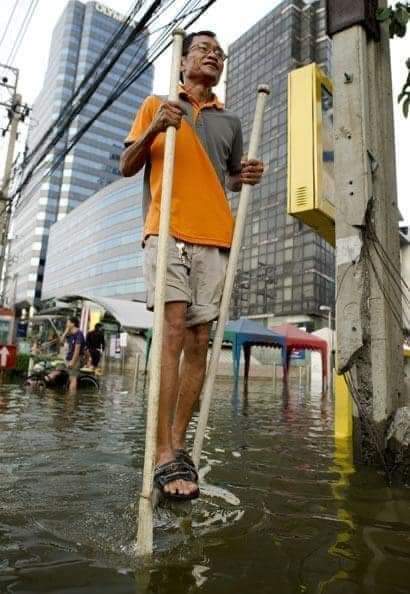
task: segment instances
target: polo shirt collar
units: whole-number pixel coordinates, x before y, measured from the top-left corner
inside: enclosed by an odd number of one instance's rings
[[[215,94],[212,94],[211,99],[205,103],[202,103],[200,106],[201,108],[206,107],[214,107],[217,109],[222,110],[224,109],[224,105],[218,98]],[[180,82],[178,90],[178,95],[186,99],[191,103],[198,105],[197,101],[187,92],[183,84]]]

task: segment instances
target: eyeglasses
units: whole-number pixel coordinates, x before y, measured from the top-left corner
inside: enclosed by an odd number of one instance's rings
[[[226,55],[222,49],[218,47],[214,47],[204,43],[199,43],[201,44],[196,44],[192,45],[189,49],[190,50],[196,49],[204,55],[208,54],[212,52],[216,56],[218,60],[222,62],[226,60],[227,56]]]

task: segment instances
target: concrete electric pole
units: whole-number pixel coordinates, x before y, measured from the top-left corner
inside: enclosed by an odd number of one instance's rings
[[[389,436],[395,432],[395,422],[407,405],[403,379],[403,348],[399,234],[398,225],[399,213],[397,205],[392,90],[388,33],[380,28],[376,18],[376,9],[386,7],[386,0],[328,0],[328,30],[333,39],[333,78],[335,86],[334,110],[335,149],[337,298],[336,309],[337,353],[337,372],[345,375],[354,402],[353,425],[354,452],[357,461],[375,465],[382,464],[388,475],[406,447],[397,431],[390,442],[391,448],[386,447]],[[400,472],[405,474],[407,470],[401,467]]]
[[[4,76],[0,81],[0,87],[6,87],[11,94],[11,99],[8,103],[0,102],[0,106],[7,108],[8,122],[8,126],[2,132],[4,137],[8,132],[8,143],[4,168],[3,176],[0,189],[0,304],[3,304],[4,298],[4,289],[6,265],[6,253],[11,211],[11,201],[9,197],[9,190],[12,174],[12,168],[14,157],[15,147],[18,136],[18,126],[19,122],[23,121],[28,112],[27,106],[23,106],[21,95],[17,94],[18,73],[17,69],[1,64],[0,67],[10,71],[14,76],[14,81],[10,85],[8,77]]]

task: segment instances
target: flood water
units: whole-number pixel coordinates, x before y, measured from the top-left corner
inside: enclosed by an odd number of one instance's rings
[[[289,397],[283,397],[279,382],[274,393],[270,382],[251,381],[247,398],[233,396],[230,382],[218,382],[202,465],[207,466],[205,494],[192,508],[160,509],[156,515],[155,554],[151,562],[141,566],[134,558],[137,516],[136,509],[143,454],[145,399],[142,390],[132,395],[127,377],[109,376],[100,394],[61,395],[28,393],[18,385],[0,385],[0,593],[84,593],[182,594],[196,592],[218,594],[299,594],[408,594],[410,590],[410,489],[387,487],[382,473],[364,468],[353,470],[349,443],[333,441],[333,405],[316,390],[305,390],[297,384],[291,385]]]

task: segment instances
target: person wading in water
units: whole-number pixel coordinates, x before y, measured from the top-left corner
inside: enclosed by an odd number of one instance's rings
[[[191,499],[199,496],[197,471],[185,448],[185,434],[201,390],[205,374],[210,325],[218,316],[234,223],[225,190],[239,191],[244,183],[254,185],[260,182],[264,170],[262,161],[242,159],[242,133],[239,118],[225,109],[212,90],[219,80],[223,70],[225,55],[213,32],[202,31],[185,36],[181,66],[181,82],[178,102],[171,102],[162,97],[150,96],[144,102],[135,119],[125,143],[120,165],[123,176],[133,176],[144,167],[144,270],[147,293],[147,307],[153,310],[165,133],[168,126],[177,128],[166,288],[161,382],[157,442],[157,456],[153,482],[165,496],[174,499]]]

